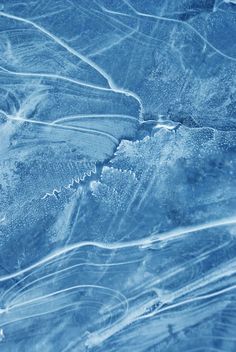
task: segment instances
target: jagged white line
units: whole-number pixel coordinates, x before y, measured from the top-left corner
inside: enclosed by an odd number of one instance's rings
[[[236,225],[236,216],[235,216],[197,225],[187,226],[161,233],[157,233],[145,238],[138,240],[123,242],[112,242],[108,243],[92,241],[87,241],[75,243],[64,247],[53,252],[47,256],[43,258],[34,264],[29,266],[24,269],[6,275],[0,276],[0,282],[2,282],[16,277],[34,269],[42,265],[51,261],[59,256],[84,247],[94,246],[95,247],[108,250],[121,249],[136,247],[149,247],[153,244],[157,242],[162,241],[166,242],[172,240],[181,236],[200,231],[217,227],[232,225]]]

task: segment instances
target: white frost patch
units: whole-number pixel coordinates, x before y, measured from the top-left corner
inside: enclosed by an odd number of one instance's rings
[[[4,340],[5,338],[5,337],[2,327],[0,330],[0,342]]]

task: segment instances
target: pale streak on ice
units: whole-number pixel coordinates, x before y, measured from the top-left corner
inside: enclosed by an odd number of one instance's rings
[[[114,84],[111,78],[107,75],[105,71],[103,70],[91,60],[86,57],[71,47],[66,43],[55,35],[48,31],[46,29],[32,21],[18,16],[13,15],[0,11],[0,16],[1,16],[15,20],[21,22],[26,23],[32,26],[50,38],[55,42],[66,49],[70,53],[78,58],[88,65],[93,68],[105,78],[109,84],[109,86],[113,86]]]
[[[85,87],[103,91],[113,92],[113,90],[112,89],[99,86],[91,84],[85,82],[80,80],[74,79],[60,75],[55,74],[41,73],[21,72],[19,72],[11,71],[1,66],[0,65],[0,69],[8,74],[17,76],[28,77],[33,77],[42,79],[43,78],[53,79],[66,81],[71,83],[79,85]]]
[[[113,263],[100,263],[98,264],[90,262],[81,263],[70,266],[47,275],[45,275],[37,279],[32,281],[21,289],[19,289],[15,295],[15,299],[11,300],[11,304],[14,304],[16,298],[17,300],[23,295],[17,295],[28,287],[32,286],[36,283],[48,278],[52,277],[56,274],[57,275],[71,270],[75,268],[78,268],[83,266],[102,267],[112,267],[131,264],[140,262],[140,260],[134,260],[132,261],[128,261]],[[20,284],[22,283],[32,275],[32,273],[31,273],[20,280],[12,286],[7,290],[4,293],[1,297],[2,300],[7,294],[8,294],[16,287]],[[28,292],[32,289],[30,289],[26,292]]]
[[[152,15],[150,14],[137,11],[128,1],[124,0],[123,1],[124,3],[133,10],[136,15],[143,17],[151,18],[163,21],[181,24],[181,25],[185,26],[191,30],[206,44],[217,53],[222,56],[230,60],[235,61],[236,61],[236,57],[233,57],[224,53],[220,50],[218,49],[212,44],[196,29],[190,24],[186,22],[180,20],[167,17],[163,16]],[[114,14],[126,16],[130,16],[130,15],[120,12],[112,11],[103,7],[102,6],[103,11],[106,11],[111,13]]]
[[[35,263],[31,265],[24,269],[15,272],[11,274],[0,276],[0,282],[2,282],[14,278],[38,267],[53,260],[61,255],[68,253],[74,250],[86,247],[92,246],[104,249],[110,250],[127,248],[138,247],[145,248],[151,247],[153,243],[164,241],[162,242],[167,242],[175,239],[182,236],[196,232],[223,226],[236,225],[236,216],[233,217],[225,218],[197,225],[187,226],[161,233],[157,233],[145,238],[139,240],[123,242],[114,242],[108,243],[92,241],[88,241],[80,242],[70,245],[64,247],[52,253]]]
[[[128,302],[126,297],[120,292],[114,289],[109,288],[104,286],[96,285],[77,285],[53,292],[52,293],[37,297],[27,301],[23,301],[22,303],[18,303],[11,305],[6,308],[6,311],[9,311],[17,307],[21,307],[31,303],[33,303],[37,302],[46,298],[49,298],[61,293],[67,292],[75,289],[86,288],[84,289],[91,288],[92,288],[104,290],[117,295],[117,296],[121,303],[123,299],[124,300],[126,307],[126,311],[128,311]]]
[[[137,118],[133,116],[128,115],[116,114],[99,114],[93,113],[95,114],[80,114],[63,117],[53,121],[51,124],[57,124],[65,121],[78,120],[85,118],[91,118],[95,117],[104,118],[118,118],[132,121],[137,122]]]
[[[76,291],[82,289],[94,289],[107,292],[104,294],[117,299],[120,303],[120,305],[123,305],[125,309],[122,317],[118,318],[117,323],[123,319],[127,315],[129,308],[129,304],[126,296],[119,291],[105,286],[97,285],[84,285],[80,285],[70,286],[70,287],[37,297],[27,301],[23,301],[22,303],[18,303],[13,305],[7,306],[3,309],[0,309],[0,314],[4,314],[8,313],[16,308],[21,308],[30,304],[39,303],[44,300],[64,293],[69,293],[72,291]],[[43,313],[35,312],[35,314],[14,319],[13,321],[7,321],[1,324],[1,328],[9,324],[26,319],[28,319],[34,316],[41,316],[49,313],[45,310]],[[69,305],[64,305],[66,306],[61,306],[53,311],[61,310]]]
[[[216,297],[225,293],[232,291],[236,289],[236,285],[232,285],[223,289],[207,294],[194,297],[190,298],[180,302],[164,307],[159,310],[155,312],[153,312],[145,316],[145,318],[147,318],[161,313],[165,311],[170,310],[177,307],[190,303],[197,301],[205,300],[206,299]]]
[[[99,333],[95,333],[90,335],[85,344],[87,347],[91,348],[102,343],[109,338],[132,323],[136,321],[146,319],[151,317],[156,316],[163,312],[168,311],[177,307],[183,306],[183,305],[197,301],[205,300],[211,298],[216,297],[225,293],[232,291],[236,289],[236,284],[226,288],[212,293],[184,300],[184,301],[174,304],[155,310],[151,313],[145,314],[145,311],[154,304],[157,302],[154,300],[147,303],[149,304],[143,306],[139,309],[135,310],[132,314],[130,314],[124,319],[119,323],[103,332]]]
[[[91,334],[85,343],[86,346],[90,348],[92,347],[100,344],[110,337],[118,332],[128,325],[132,323],[137,320],[142,315],[146,312],[148,308],[157,303],[157,299],[154,299],[143,305],[137,309],[130,313],[123,319],[119,322],[118,322],[113,326],[100,333],[99,332]]]
[[[63,125],[58,124],[54,124],[46,122],[39,121],[31,119],[27,119],[19,116],[13,116],[7,115],[10,120],[21,122],[25,122],[38,125],[47,126],[61,129],[72,130],[84,133],[92,134],[96,135],[100,135],[108,138],[116,144],[114,145],[118,145],[119,143],[118,139],[116,138],[112,135],[106,132],[103,132],[95,129],[89,128],[79,127]]]
[[[87,57],[81,54],[76,50],[71,47],[65,42],[41,26],[30,20],[20,17],[13,15],[0,11],[0,16],[1,16],[15,20],[21,22],[29,24],[43,33],[65,49],[70,53],[84,62],[101,74],[102,77],[105,78],[109,86],[113,92],[124,94],[127,96],[131,96],[132,97],[137,101],[138,101],[140,108],[140,120],[142,120],[143,111],[143,107],[142,102],[139,96],[135,93],[131,91],[121,88],[116,85],[111,77],[100,67],[90,59]]]
[[[0,223],[4,222],[6,220],[6,216],[4,216],[0,219]]]
[[[194,277],[195,282],[190,282],[190,284],[181,289],[177,288],[175,292],[171,293],[170,295],[163,292],[163,298],[164,305],[167,301],[168,307],[165,305],[160,306],[149,313],[151,309],[148,312],[144,310],[150,308],[154,304],[158,303],[158,297],[153,300],[151,299],[146,305],[146,301],[142,307],[136,305],[133,310],[131,308],[128,316],[124,317],[120,323],[116,322],[116,324],[112,326],[108,326],[104,329],[98,329],[95,333],[90,335],[87,341],[87,345],[92,346],[104,341],[112,335],[135,321],[150,317],[162,312],[163,311],[177,307],[186,303],[189,303],[203,299],[206,299],[220,295],[231,291],[231,289],[234,290],[234,286],[231,286],[226,289],[223,289],[215,291],[214,294],[206,292],[216,287],[206,286],[210,283],[215,282],[220,279],[235,272],[235,265],[234,260],[230,261],[214,268],[203,278],[200,275],[199,278]],[[153,244],[155,250],[155,243],[157,243],[156,246],[161,251],[162,244],[163,242],[164,251],[165,253],[165,243],[179,238],[185,242],[185,239],[187,240],[192,238],[182,238],[182,236],[204,230],[214,228],[220,226],[226,226],[235,225],[236,221],[236,217],[230,218],[225,218],[203,224],[196,225],[179,228],[163,233],[154,232],[148,237],[133,241],[121,242],[124,238],[120,238],[118,242],[107,243],[91,241],[75,243],[76,244],[70,245],[64,244],[64,247],[49,255],[43,258],[36,263],[31,265],[27,268],[18,271],[12,274],[7,275],[3,276],[0,280],[1,281],[7,280],[9,278],[13,278],[23,273],[16,285],[9,288],[12,289],[20,283],[21,283],[30,276],[43,270],[49,264],[53,264],[61,259],[65,258],[66,262],[72,253],[72,256],[76,251],[76,250],[86,246],[86,249],[90,249],[89,246],[94,246],[93,250],[97,248],[102,248],[113,251],[110,257],[115,253],[116,249],[129,248],[135,247],[137,250],[136,252],[142,254],[142,248],[144,248],[144,254],[148,253],[147,254],[147,258],[149,253],[152,258],[152,253],[148,251],[146,253],[145,248],[151,248]],[[70,292],[76,286],[72,286],[68,288],[63,287],[60,291],[51,292],[49,295],[43,292],[44,296],[37,297],[35,298],[33,293],[33,300],[31,294],[31,286],[33,291],[35,290],[37,294],[42,295],[41,291],[34,287],[35,283],[46,278],[53,276],[56,273],[46,275],[31,282],[25,286],[17,291],[12,290],[13,292],[11,296],[16,299],[11,300],[12,297],[7,296],[9,299],[10,305],[6,304],[10,310],[16,308],[16,309],[28,305],[31,307],[30,303],[35,303],[45,301],[46,305],[48,303],[47,298],[56,296],[58,292],[61,293],[65,292],[65,297],[67,297],[66,292]],[[105,72],[104,72],[110,80],[108,83],[111,88],[102,88],[94,86],[94,88],[110,91],[117,92],[135,97],[136,100],[139,101],[142,110],[142,105],[139,97],[135,95],[135,93],[130,92],[116,86],[111,86],[114,83],[110,76]],[[176,266],[170,270],[169,268],[165,269],[163,274],[161,274],[161,277],[157,275],[151,283],[151,284],[156,283],[158,277],[159,282],[166,279],[170,273],[173,275],[184,269],[188,272],[188,268],[185,263],[180,266]],[[200,254],[195,257],[193,261],[191,260],[186,264],[193,263],[201,263],[201,261],[207,254],[207,252],[200,252]],[[55,125],[66,122],[71,121],[71,116],[67,116],[60,119],[54,121],[46,125]],[[80,115],[74,116],[74,120],[92,117],[97,116],[96,114],[86,115]],[[25,299],[30,298],[30,300],[26,302],[23,301],[21,292],[26,289],[26,295]],[[34,304],[32,304],[32,312],[34,316],[40,315],[40,310],[35,309],[33,312]],[[49,75],[51,76],[46,78],[64,79],[66,80],[68,79],[62,76],[54,77],[55,75]],[[211,232],[210,234],[217,239],[219,231],[216,230]],[[193,28],[192,28],[204,41],[205,45],[208,43],[206,39],[202,37],[200,33]],[[151,15],[140,13],[134,10],[140,16],[151,17]],[[135,294],[139,290],[142,285],[140,284],[134,288]],[[233,234],[232,237],[228,236],[230,239],[226,245],[225,241],[221,248],[229,244],[232,240]],[[203,286],[206,290],[201,291],[202,295],[196,296],[197,292],[199,295],[199,287],[201,290]],[[145,200],[145,197],[143,197],[138,205],[139,208]],[[178,20],[173,20],[184,25],[188,25],[189,24]],[[167,126],[155,126],[160,128],[171,129]],[[54,37],[59,40],[58,44],[64,43],[58,38],[53,35],[52,40]],[[150,182],[149,187],[155,182],[155,177]],[[212,253],[220,247],[219,246],[213,250],[208,251],[208,253]],[[146,279],[141,282],[147,287],[147,281]],[[181,296],[182,302],[177,301],[176,304],[176,298],[180,298]],[[35,28],[35,24],[33,22],[26,20],[30,24],[32,24]],[[32,120],[32,123],[37,123],[42,121]],[[130,299],[131,303],[135,296],[132,295]],[[225,234],[224,229],[219,235],[220,239],[223,232]],[[43,314],[47,313],[49,309],[46,308]],[[20,118],[21,114],[17,114],[16,118]],[[195,295],[194,297],[189,297],[193,292]],[[72,267],[68,267],[62,270],[68,270]],[[89,265],[89,263],[84,263],[80,265]],[[25,122],[30,123],[31,121],[27,119]],[[35,75],[30,73],[26,73],[26,75]],[[8,289],[4,294],[4,295],[9,293]],[[48,31],[44,32],[44,34],[48,35]],[[85,57],[87,64],[89,59]],[[19,75],[23,75],[25,73],[20,72]],[[95,279],[92,283],[98,283]],[[97,251],[95,251],[94,255],[97,256]],[[66,275],[62,274],[63,280]],[[95,68],[93,62],[91,67]],[[135,226],[132,232],[135,233]],[[126,2],[127,4],[133,8],[130,4]],[[168,21],[173,21],[172,19],[168,19]],[[165,20],[162,16],[160,19]],[[99,71],[102,68],[98,67]],[[134,292],[130,291],[131,295]],[[41,72],[38,74],[42,76]],[[105,118],[109,117],[104,115]],[[109,118],[112,118],[110,114]],[[70,127],[62,125],[64,127]],[[203,245],[206,243],[203,241]],[[59,271],[55,272],[59,274]],[[22,122],[25,121],[21,119]],[[39,285],[40,287],[44,285]],[[127,15],[128,17],[131,15]],[[191,236],[195,236],[195,234]],[[98,73],[102,74],[101,72]],[[83,84],[86,85],[87,83]],[[28,273],[25,275],[23,274]],[[178,252],[177,255],[178,258]]]
[[[147,288],[147,289],[155,285],[159,284],[168,279],[182,272],[187,268],[184,264],[181,264],[172,269],[165,272],[164,277],[161,276],[156,279],[151,279],[151,281],[146,281],[142,284],[137,287],[136,290]],[[229,245],[230,241],[228,241],[223,244],[215,248],[208,251],[204,252],[199,256],[188,263],[188,265],[191,265],[199,263],[208,256],[213,253],[214,253],[220,249],[226,248]]]

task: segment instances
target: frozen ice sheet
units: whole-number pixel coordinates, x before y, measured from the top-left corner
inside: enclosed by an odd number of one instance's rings
[[[236,12],[235,1],[207,0],[111,0],[13,0],[0,3],[0,351],[7,352],[164,352],[236,352],[236,305]]]

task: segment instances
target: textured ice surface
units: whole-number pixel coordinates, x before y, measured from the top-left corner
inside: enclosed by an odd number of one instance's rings
[[[207,352],[236,352],[236,346],[236,103],[236,2],[231,0],[5,0],[0,3],[0,352],[7,352]]]

